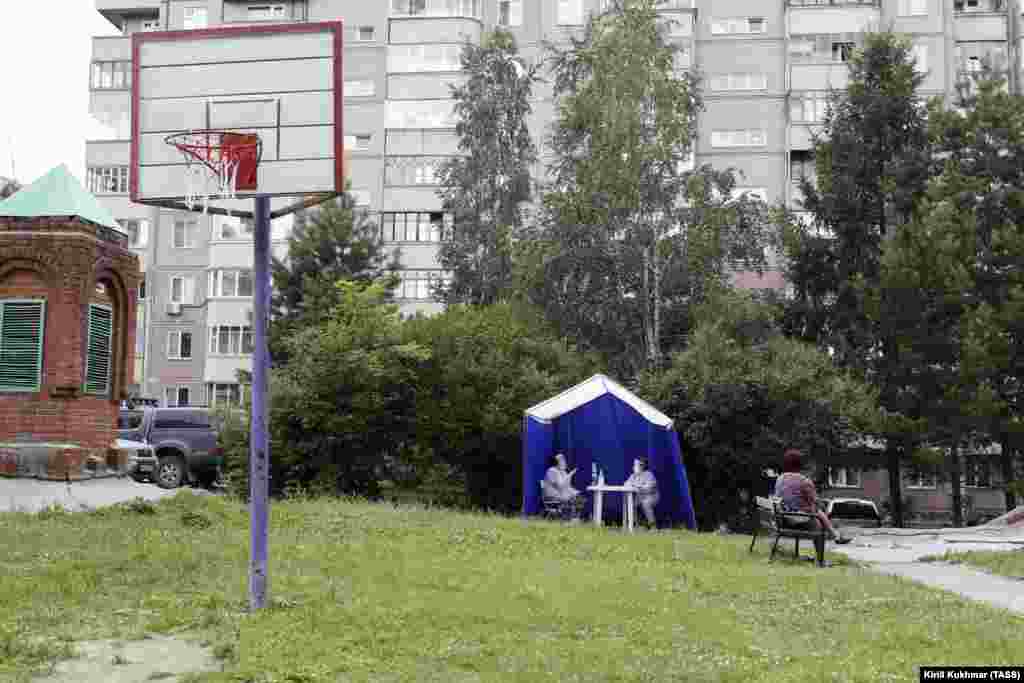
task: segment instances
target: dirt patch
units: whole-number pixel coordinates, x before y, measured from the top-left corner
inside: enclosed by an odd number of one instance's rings
[[[78,657],[56,663],[52,674],[36,679],[36,683],[147,683],[158,681],[165,683],[180,683],[184,674],[217,671],[221,670],[221,662],[206,648],[197,643],[178,638],[162,636],[152,636],[143,640],[131,641],[104,640],[100,641],[83,641],[75,644]]]

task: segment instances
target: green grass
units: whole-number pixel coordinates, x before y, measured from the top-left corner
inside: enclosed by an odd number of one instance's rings
[[[55,658],[68,655],[72,640],[136,637],[155,632],[181,632],[206,640],[225,661],[226,672],[193,677],[197,682],[470,681],[768,681],[775,683],[818,681],[916,681],[918,665],[1008,665],[1020,661],[1021,617],[847,564],[825,569],[786,558],[768,564],[766,540],[748,555],[749,538],[675,532],[626,536],[616,531],[416,508],[330,500],[281,502],[272,507],[270,586],[274,606],[256,615],[246,615],[248,536],[246,508],[229,500],[182,493],[155,506],[125,506],[86,514],[0,515],[0,680],[24,682]]]
[[[948,551],[944,554],[924,557],[921,561],[939,561],[966,564],[974,568],[994,574],[1024,581],[1024,548],[1012,551],[1000,552],[981,551],[961,552]]]

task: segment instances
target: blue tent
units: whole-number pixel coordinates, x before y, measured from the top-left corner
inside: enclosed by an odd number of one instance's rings
[[[523,515],[535,515],[542,511],[540,480],[544,479],[551,455],[564,452],[571,469],[577,469],[572,481],[574,487],[583,492],[592,483],[592,465],[596,463],[604,471],[607,484],[622,484],[631,473],[633,458],[646,455],[659,485],[660,499],[656,512],[660,523],[695,528],[695,515],[678,439],[671,420],[622,386],[603,375],[598,374],[554,397],[526,410],[523,419],[523,468],[524,486]],[[604,520],[622,519],[622,496],[606,494]],[[586,511],[588,517],[592,510],[592,495],[588,493]]]

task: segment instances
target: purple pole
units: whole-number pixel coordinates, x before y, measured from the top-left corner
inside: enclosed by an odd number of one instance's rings
[[[254,247],[254,299],[253,310],[254,344],[252,384],[250,475],[250,511],[251,521],[250,534],[251,548],[249,582],[250,610],[255,611],[265,607],[268,578],[267,572],[268,552],[268,493],[269,471],[268,402],[267,398],[269,361],[267,326],[270,291],[270,201],[268,196],[256,196],[255,203]]]

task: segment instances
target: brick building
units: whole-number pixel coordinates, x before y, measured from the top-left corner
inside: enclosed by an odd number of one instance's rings
[[[141,277],[138,258],[127,246],[127,236],[110,215],[62,164],[0,205],[0,474],[59,479],[75,479],[122,472],[126,460],[114,449],[119,402],[131,380],[137,291]]]

